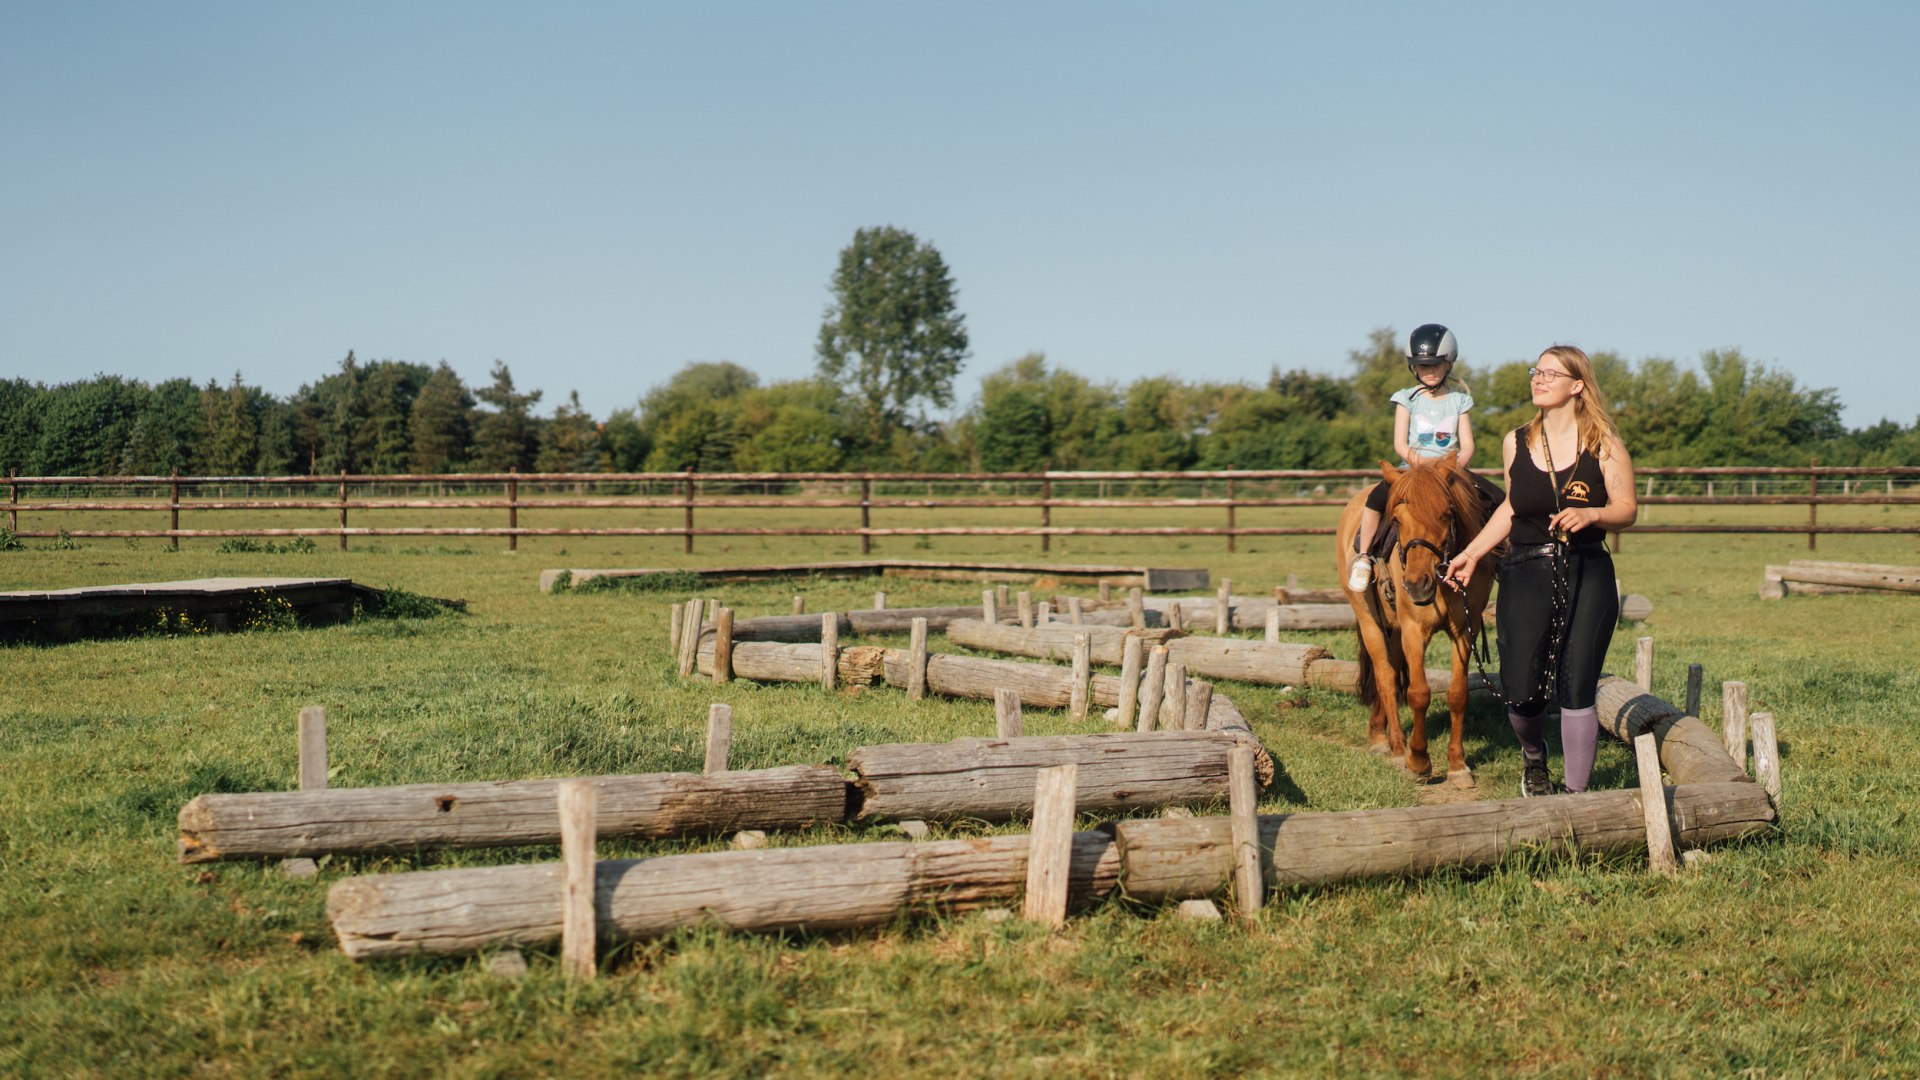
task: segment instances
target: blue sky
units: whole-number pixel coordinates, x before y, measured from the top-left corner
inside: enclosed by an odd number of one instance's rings
[[[894,224],[938,246],[955,274],[974,349],[956,389],[963,404],[984,373],[1032,350],[1092,378],[1263,379],[1272,366],[1339,371],[1375,327],[1448,322],[1471,363],[1530,358],[1552,341],[1685,362],[1724,346],[1838,393],[1850,425],[1920,417],[1920,381],[1905,376],[1920,278],[1919,5],[1706,2],[1597,5],[974,3],[271,4],[11,3],[0,6],[0,376],[243,379],[283,395],[332,369],[344,355],[449,363],[477,385],[497,358],[553,405],[574,389],[597,416],[629,404],[691,360],[734,360],[770,380],[807,376],[835,257],[859,226]]]

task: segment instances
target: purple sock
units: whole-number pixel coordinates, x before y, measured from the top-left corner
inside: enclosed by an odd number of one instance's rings
[[[1598,723],[1596,707],[1582,709],[1561,709],[1561,728],[1565,787],[1571,792],[1585,791],[1590,781],[1597,750]]]
[[[1525,757],[1531,760],[1544,761],[1547,755],[1547,750],[1544,740],[1544,711],[1531,717],[1525,717],[1509,708],[1508,713],[1509,722],[1519,741]]]

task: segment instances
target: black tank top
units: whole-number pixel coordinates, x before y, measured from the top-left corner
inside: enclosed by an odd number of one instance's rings
[[[1554,487],[1560,488],[1559,507],[1600,507],[1608,504],[1608,495],[1599,460],[1590,451],[1582,449],[1571,466],[1556,470],[1551,485],[1544,470],[1536,463],[1528,446],[1527,429],[1522,427],[1516,434],[1516,452],[1508,477],[1508,492],[1513,514],[1510,536],[1513,545],[1525,547],[1551,542],[1547,523],[1556,511]],[[1595,524],[1571,534],[1571,543],[1577,546],[1601,545],[1605,540],[1605,530]]]

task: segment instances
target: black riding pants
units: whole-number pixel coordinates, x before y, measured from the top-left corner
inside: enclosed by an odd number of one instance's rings
[[[1548,655],[1555,593],[1555,558],[1543,555],[1508,559],[1500,568],[1496,618],[1502,682],[1515,711],[1524,716],[1538,715],[1552,699],[1563,709],[1593,708],[1600,676],[1620,610],[1612,561],[1603,543],[1565,548],[1565,567],[1570,579],[1570,603],[1558,657]],[[1553,671],[1555,685],[1543,686],[1543,672]]]

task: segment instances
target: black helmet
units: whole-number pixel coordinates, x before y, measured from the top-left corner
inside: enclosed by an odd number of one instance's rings
[[[1458,350],[1455,336],[1446,326],[1434,322],[1417,327],[1409,336],[1407,351],[1409,367],[1418,365],[1451,364],[1457,360]]]

